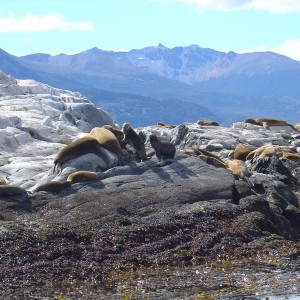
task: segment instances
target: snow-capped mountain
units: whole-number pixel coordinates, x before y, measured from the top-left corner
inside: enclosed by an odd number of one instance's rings
[[[231,51],[227,52],[222,52],[193,45],[185,47],[168,48],[160,44],[156,47],[149,47],[123,52],[107,51],[95,48],[72,55],[61,54],[53,56],[41,53],[18,57],[9,54],[4,51],[0,51],[0,69],[7,73],[19,78],[32,78],[59,88],[68,89],[81,92],[97,105],[103,108],[113,116],[118,118],[119,123],[128,121],[137,126],[142,126],[162,120],[169,123],[179,123],[185,121],[193,121],[200,118],[217,118],[220,123],[227,125],[234,120],[239,120],[251,116],[256,117],[267,116],[287,119],[293,123],[298,122],[298,117],[294,114],[298,111],[300,95],[300,62],[294,60],[285,56],[270,52],[260,52],[239,54]]]

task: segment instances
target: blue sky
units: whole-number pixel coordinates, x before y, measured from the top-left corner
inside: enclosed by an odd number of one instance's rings
[[[66,53],[77,53],[95,47],[107,50],[126,50],[137,49],[149,46],[155,46],[161,43],[167,47],[185,46],[196,44],[202,47],[223,51],[231,50],[239,53],[257,51],[272,51],[289,56],[300,61],[300,0],[82,0],[56,0],[46,1],[28,0],[24,1],[16,0],[10,0],[1,2],[0,19],[0,48],[17,56],[40,52],[53,54]]]

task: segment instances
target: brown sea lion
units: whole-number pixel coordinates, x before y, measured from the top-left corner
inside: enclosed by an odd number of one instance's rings
[[[232,159],[237,159],[245,161],[246,160],[248,155],[251,151],[256,150],[252,148],[249,148],[240,143],[238,144],[237,144],[234,150],[229,154],[229,157],[232,161]]]
[[[121,149],[121,147],[116,135],[109,130],[105,128],[101,127],[95,127],[90,131],[89,136],[96,139],[101,146],[121,156],[125,156],[127,153],[125,150]]]
[[[179,151],[188,155],[199,156],[199,155],[203,155],[203,154],[200,150],[199,148],[195,147],[186,147],[186,148],[179,150]]]
[[[219,123],[215,122],[216,121],[204,120],[198,120],[197,123],[198,125],[203,126],[219,126]]]
[[[96,172],[82,171],[78,171],[73,173],[72,173],[68,176],[67,181],[74,183],[80,182],[93,181],[97,179],[97,174]]]
[[[58,193],[64,189],[70,186],[72,182],[68,181],[50,181],[52,182],[48,182],[37,187],[34,191],[36,192],[43,191],[55,193]]]
[[[227,166],[225,163],[226,162],[221,162],[220,160],[213,157],[202,155],[197,156],[204,161],[211,165],[213,165],[218,168],[225,168],[226,170]]]
[[[227,160],[225,163],[230,171],[236,176],[246,181],[249,185],[249,186],[253,186],[253,184],[249,179],[249,178],[251,175],[245,162],[241,160],[233,159],[235,160]]]
[[[214,154],[210,152],[203,149],[201,149],[197,147],[187,147],[181,150],[180,151],[189,155],[195,155],[197,156],[202,155],[214,158],[218,160],[222,163],[224,163],[224,162],[221,158]]]
[[[262,158],[268,157],[277,156],[277,157],[281,155],[282,151],[280,147],[275,145],[274,145],[267,147],[262,151],[258,157],[260,159],[264,159]]]
[[[168,129],[172,129],[177,127],[177,125],[170,124],[166,124],[164,127]]]
[[[294,126],[297,131],[300,131],[300,124],[297,124],[295,125]]]
[[[273,146],[271,145],[265,145],[263,146],[262,146],[254,150],[253,150],[247,155],[246,160],[253,159],[251,158],[256,157],[260,155],[264,150],[266,148],[270,146]]]
[[[123,131],[125,136],[123,142],[122,140],[122,144],[126,146],[128,144],[135,150],[138,156],[141,161],[147,160],[146,150],[145,149],[145,145],[140,135],[136,133],[134,129],[131,127],[129,123],[124,123],[122,130]]]
[[[104,128],[110,131],[117,137],[118,141],[122,141],[124,138],[124,134],[122,130],[116,128],[111,126],[112,125],[105,125],[101,127]]]
[[[261,126],[262,126],[266,129],[269,129],[270,126],[288,126],[292,128],[296,131],[298,130],[291,124],[283,120],[278,119],[264,118],[256,119],[248,118],[243,122]]]
[[[177,125],[162,123],[164,122],[159,122],[154,126],[158,127],[162,127],[170,129],[172,129],[176,127],[177,127]]]
[[[300,162],[300,154],[293,153],[284,151],[282,151],[281,156],[284,160],[285,159],[291,160],[296,162]]]
[[[279,146],[273,145],[266,145],[261,147],[260,147],[252,151],[248,154],[246,160],[251,159],[255,157],[257,157],[260,159],[262,159],[266,157],[276,156],[278,157],[282,151],[282,150]]]
[[[27,196],[27,191],[24,189],[18,186],[12,185],[0,185],[0,196],[10,197],[13,196]]]
[[[150,143],[154,149],[157,157],[160,161],[162,157],[170,158],[174,158],[176,151],[175,145],[169,142],[161,141],[158,139],[157,135],[153,134],[151,134],[149,138],[150,139]]]
[[[89,136],[85,136],[74,141],[69,144],[61,149],[59,151],[54,160],[54,172],[58,167],[60,171],[61,165],[70,160],[78,157],[88,153],[94,153],[96,154],[103,153],[103,149],[101,149],[101,147],[97,139],[94,138]]]
[[[7,184],[4,178],[0,177],[0,185],[6,185]]]

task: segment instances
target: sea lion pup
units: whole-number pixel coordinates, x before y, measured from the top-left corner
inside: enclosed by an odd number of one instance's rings
[[[128,143],[135,150],[138,156],[141,161],[147,160],[146,150],[145,149],[145,145],[140,135],[136,133],[134,129],[131,127],[129,123],[124,123],[122,128],[122,132],[123,130],[125,136],[123,141],[122,142],[122,143],[125,147]]]
[[[111,126],[112,125],[105,125],[101,127],[104,128],[110,131],[117,137],[118,141],[122,141],[124,138],[124,134],[122,130],[116,128]]]
[[[97,179],[97,174],[96,172],[84,171],[78,171],[73,173],[72,173],[68,176],[67,181],[69,181],[72,183],[84,182],[89,181],[93,181]]]
[[[156,134],[151,134],[149,137],[151,146],[154,148],[157,157],[160,161],[162,158],[163,157],[170,158],[174,158],[176,151],[175,145],[169,142],[161,141],[159,139]]]
[[[86,136],[75,140],[66,146],[59,150],[59,151],[54,160],[54,172],[56,169],[61,172],[61,165],[70,160],[78,157],[88,153],[93,153],[98,154],[103,152],[99,143],[97,139],[94,138],[89,136]]]
[[[232,172],[234,176],[236,176],[241,179],[246,181],[249,185],[249,186],[253,187],[254,186],[252,182],[248,179],[251,175],[251,173],[249,171],[245,162],[241,160],[234,159],[232,160],[227,160],[225,163],[230,171]]]
[[[204,161],[211,165],[213,165],[218,168],[225,168],[226,170],[227,166],[225,163],[226,162],[221,162],[220,160],[213,157],[202,155],[197,156]]]
[[[203,126],[219,126],[219,123],[215,122],[216,121],[202,120],[198,120],[197,123],[198,125]]]
[[[240,143],[238,144],[237,144],[234,150],[229,154],[228,158],[232,160],[233,159],[237,159],[241,160],[246,161],[247,157],[250,152],[254,150],[247,147]]]
[[[121,149],[121,146],[115,134],[109,130],[105,128],[101,127],[95,127],[90,131],[89,136],[96,139],[98,141],[99,145],[121,156],[123,156],[128,155],[126,151]]]
[[[70,181],[51,181],[37,187],[34,191],[35,192],[45,191],[46,192],[58,193],[64,189],[71,186],[72,182]]]
[[[0,177],[0,185],[6,185],[7,184],[4,178]]]
[[[5,184],[0,186],[0,196],[10,197],[17,196],[26,196],[28,195],[26,190],[18,186],[13,185],[9,185]]]
[[[262,126],[266,129],[269,129],[271,125],[272,126],[288,126],[292,128],[296,131],[298,130],[291,124],[283,120],[277,119],[264,118],[256,119],[248,118],[243,122],[248,123],[250,123],[256,125]]]

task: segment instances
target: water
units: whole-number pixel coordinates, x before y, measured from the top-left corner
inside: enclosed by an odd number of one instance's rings
[[[119,273],[113,281],[117,287],[117,291],[113,294],[111,299],[153,299],[196,300],[200,299],[215,300],[235,300],[239,299],[250,300],[300,300],[300,275],[299,260],[290,260],[286,259],[278,261],[272,258],[267,262],[235,261],[217,261],[213,263],[187,267],[188,266],[169,266],[153,268],[142,268],[133,272],[127,272]]]
[[[23,290],[23,297],[11,297],[6,299],[46,299],[66,299],[89,300],[97,299],[102,300],[130,300],[134,299],[143,300],[227,300],[300,300],[300,260],[297,255],[295,260],[273,255],[258,255],[251,258],[224,260],[218,259],[196,264],[191,260],[190,264],[159,265],[154,263],[151,267],[140,266],[120,265],[115,266],[110,276],[106,278],[104,282],[89,279],[80,281],[74,280],[54,283],[46,287],[42,286],[38,289],[33,289]]]

